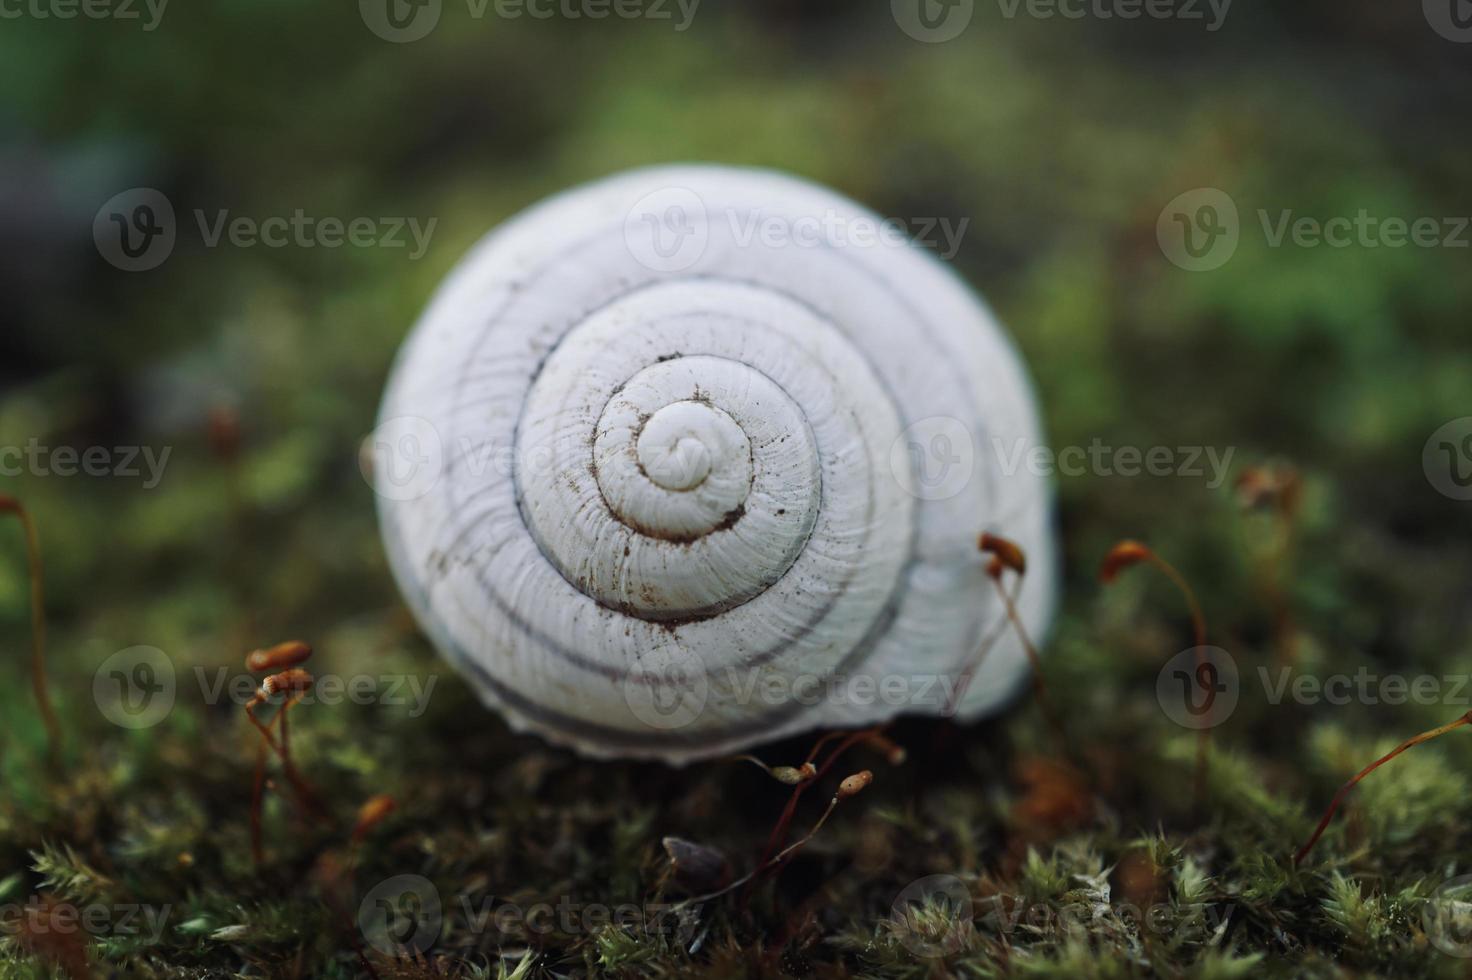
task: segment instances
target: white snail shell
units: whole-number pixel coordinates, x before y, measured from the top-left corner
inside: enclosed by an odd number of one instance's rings
[[[953,273],[919,247],[875,234],[880,218],[831,191],[780,173],[712,166],[676,166],[628,172],[559,194],[509,221],[478,244],[443,285],[401,353],[386,393],[371,459],[384,539],[399,586],[434,644],[513,725],[595,756],[654,757],[677,765],[810,728],[863,726],[907,712],[942,714],[963,670],[1005,617],[974,542],[986,529],[1020,542],[1032,562],[1018,606],[1036,636],[1051,616],[1054,560],[1048,487],[1018,454],[1040,443],[1033,399],[1019,359],[987,310]],[[981,662],[955,714],[974,718],[1008,698],[1028,670],[1021,645],[1009,630]]]

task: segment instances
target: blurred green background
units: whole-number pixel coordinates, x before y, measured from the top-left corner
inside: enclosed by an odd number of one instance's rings
[[[1274,461],[1293,465],[1305,482],[1289,588],[1301,663],[1339,670],[1466,670],[1472,614],[1472,505],[1438,493],[1423,467],[1422,449],[1438,426],[1472,412],[1470,230],[1456,247],[1272,246],[1258,216],[1456,218],[1472,215],[1472,47],[1440,35],[1416,3],[1237,2],[1216,31],[1204,20],[1037,17],[979,0],[967,29],[941,44],[908,37],[885,3],[703,0],[683,31],[681,18],[511,18],[446,0],[436,28],[411,44],[376,37],[354,5],[221,0],[127,20],[5,15],[0,38],[0,446],[149,447],[171,450],[163,480],[27,474],[0,479],[37,516],[46,556],[53,687],[69,726],[73,765],[97,764],[141,799],[171,800],[170,738],[242,737],[228,710],[178,710],[156,731],[121,733],[90,709],[91,672],[112,652],[141,643],[165,649],[181,667],[235,665],[245,650],[294,635],[313,638],[325,663],[437,672],[438,664],[405,622],[378,543],[372,499],[357,463],[393,353],[439,281],[477,237],[526,205],[578,182],[640,164],[697,159],[781,168],[832,186],[885,215],[970,219],[954,266],[993,306],[1028,358],[1054,445],[1233,447],[1233,470]],[[1177,561],[1203,594],[1214,640],[1251,665],[1271,657],[1274,611],[1261,595],[1261,548],[1269,529],[1204,479],[1091,475],[1058,480],[1067,600],[1050,655],[1066,705],[1081,712],[1119,712],[1146,738],[1156,663],[1186,642],[1175,596],[1144,581],[1102,598],[1093,571],[1114,539],[1140,536]],[[0,524],[4,857],[21,869],[38,840],[125,832],[128,808],[91,815],[36,774],[44,743],[27,685],[27,575],[19,529]],[[1272,769],[1306,776],[1287,795],[1320,804],[1378,738],[1411,734],[1464,708],[1241,708],[1222,736]],[[451,738],[485,738],[499,726],[447,675],[432,729],[381,708],[323,725],[321,766],[404,792]],[[248,216],[416,217],[437,222],[428,250],[206,246],[193,211]],[[106,263],[93,242],[93,217],[110,197],[135,186],[161,190],[179,215],[177,246],[159,268],[130,274]],[[1157,219],[1176,195],[1207,186],[1227,192],[1241,211],[1241,244],[1219,269],[1179,269],[1156,242]],[[241,450],[233,466],[210,443],[210,418],[238,418]],[[1142,775],[1127,823],[1147,830],[1162,816]],[[466,755],[495,771],[495,745]],[[398,751],[406,764],[385,775],[373,768]]]

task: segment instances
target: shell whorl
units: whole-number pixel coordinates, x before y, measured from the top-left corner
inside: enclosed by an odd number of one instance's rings
[[[440,290],[397,361],[375,435],[374,479],[391,567],[417,616],[438,647],[512,723],[592,754],[646,756],[679,763],[811,727],[860,725],[907,711],[941,713],[959,670],[1002,617],[974,549],[975,533],[988,528],[1022,542],[1034,562],[1019,604],[1031,628],[1043,629],[1051,607],[1052,562],[1046,486],[1026,469],[999,465],[1038,440],[1030,391],[1016,356],[984,308],[942,265],[910,245],[775,242],[753,231],[764,220],[878,221],[851,201],[808,183],[770,172],[691,166],[634,171],[561,194],[505,224],[474,249]],[[957,713],[975,716],[1006,698],[1026,667],[1019,645],[1007,636],[984,659]],[[957,466],[938,487],[925,471],[934,452]]]

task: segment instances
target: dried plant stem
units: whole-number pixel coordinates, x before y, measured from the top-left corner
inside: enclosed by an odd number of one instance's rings
[[[299,694],[283,704],[278,714],[283,728],[282,741],[278,742],[271,732],[269,724],[264,724],[256,717],[253,704],[246,704],[246,715],[250,722],[261,734],[266,745],[281,759],[284,773],[304,809],[317,819],[326,821],[328,811],[310,785],[291,762],[287,746],[289,745],[286,726],[286,715],[290,708],[300,700]]]
[[[816,836],[839,804],[845,797],[845,789],[841,787],[839,792],[832,797],[824,812],[806,835],[757,866],[752,872],[716,891],[687,899],[673,907],[678,909],[706,902],[725,895],[747,884],[766,871],[777,868],[788,860]],[[857,787],[861,790],[872,774],[866,772],[861,774],[865,781]],[[859,779],[858,775],[849,779]]]
[[[768,775],[777,781],[787,785],[795,785],[815,776],[817,771],[810,762],[805,762],[801,767],[783,766],[770,766],[754,755],[743,754],[731,757],[729,761],[736,762],[748,762],[761,769]]]
[[[1297,658],[1297,630],[1293,617],[1288,585],[1291,579],[1291,568],[1296,540],[1297,491],[1280,500],[1278,511],[1280,529],[1280,540],[1272,572],[1272,600],[1274,607],[1275,626],[1278,636],[1278,659],[1280,663],[1293,664]]]
[[[1008,623],[1004,620],[981,640],[976,653],[970,657],[965,666],[959,674],[957,684],[942,712],[942,717],[953,718],[968,690],[975,673],[1007,628]],[[1014,599],[1020,591],[1021,581],[1019,576],[1014,587]]]
[[[761,769],[769,775],[772,775],[772,767],[753,755],[747,754],[740,754],[742,755],[733,756],[730,761],[737,762],[748,762],[756,766]]]
[[[284,768],[288,770],[292,769],[290,753],[289,709],[296,701],[292,700],[283,705],[279,715],[279,721],[281,748],[281,756]]]
[[[24,531],[31,584],[30,597],[32,628],[32,660],[31,667],[33,691],[48,737],[48,757],[53,767],[59,764],[63,733],[50,698],[45,665],[46,627],[43,564],[36,525],[20,500],[0,494],[0,513],[10,512],[16,516]]]
[[[808,766],[812,765],[822,747],[829,742],[842,737],[842,742],[817,769],[816,775],[795,785],[786,805],[772,831],[757,864],[757,870],[743,880],[748,886],[742,896],[743,905],[750,894],[750,882],[770,865],[772,855],[783,843],[801,797],[808,787],[817,783],[849,748],[873,735],[884,732],[885,724],[853,733],[830,732],[819,738],[811,750],[803,765]]]
[[[992,581],[1006,609],[1007,616],[1022,643],[1032,669],[1035,695],[1040,709],[1053,732],[1061,754],[1067,755],[1067,741],[1061,721],[1053,705],[1042,673],[1040,657],[1020,617],[1013,597],[1008,594],[998,577],[993,577]]]
[[[253,860],[257,868],[261,867],[264,863],[263,832],[262,832],[265,771],[267,752],[265,745],[258,745],[257,751],[250,816],[250,825]]]
[[[1206,640],[1206,628],[1203,612],[1194,591],[1184,577],[1175,566],[1152,552],[1149,560],[1168,577],[1183,595],[1186,601],[1192,621],[1194,638],[1196,647],[1204,647]]]
[[[1272,614],[1276,664],[1292,664],[1296,659],[1297,636],[1288,589],[1296,535],[1297,518],[1303,493],[1303,480],[1291,465],[1252,466],[1242,473],[1237,482],[1239,498],[1245,510],[1257,509],[1265,505],[1270,506],[1274,533],[1267,549],[1261,576],[1262,592]]]
[[[281,741],[281,758],[284,772],[294,789],[314,816],[320,820],[327,821],[327,810],[310,784],[301,774],[291,759],[289,735],[289,710],[303,698],[300,694],[283,703],[280,713]]]
[[[1436,738],[1454,729],[1472,722],[1472,710],[1453,721],[1415,736],[1403,742],[1391,751],[1365,767],[1340,787],[1319,822],[1311,837],[1295,855],[1293,862],[1296,867],[1315,845],[1327,828],[1346,796],[1356,785],[1373,771],[1411,748]]]
[[[1192,621],[1197,674],[1198,678],[1206,664],[1206,626],[1201,606],[1193,590],[1183,575],[1169,562],[1152,553],[1149,560],[1168,577],[1185,597]],[[1204,800],[1206,791],[1210,726],[1197,728],[1196,749],[1196,759],[1193,794],[1198,807]],[[1215,691],[1208,691],[1208,711],[1215,696]]]
[[[1206,645],[1206,626],[1202,608],[1193,589],[1176,567],[1139,542],[1127,540],[1116,545],[1106,558],[1100,577],[1107,585],[1125,567],[1146,560],[1164,574],[1184,596],[1192,620],[1196,668],[1199,676],[1207,664]],[[1210,726],[1197,729],[1196,759],[1193,795],[1198,809],[1204,801],[1207,781]],[[1215,698],[1215,690],[1206,692],[1206,710],[1210,710]]]

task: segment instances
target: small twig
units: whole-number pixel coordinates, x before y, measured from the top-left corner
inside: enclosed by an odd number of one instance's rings
[[[63,732],[50,698],[45,665],[46,626],[43,564],[37,529],[30,515],[20,501],[12,496],[0,494],[0,514],[9,513],[17,517],[24,531],[31,584],[32,656],[32,680],[33,692],[48,735],[48,757],[53,768],[60,764]]]
[[[1458,727],[1472,722],[1472,710],[1453,721],[1415,736],[1403,742],[1394,749],[1367,766],[1342,785],[1335,795],[1310,838],[1294,856],[1293,863],[1295,868],[1311,850],[1325,831],[1347,794],[1362,780],[1376,769],[1413,747],[1436,738]]]

